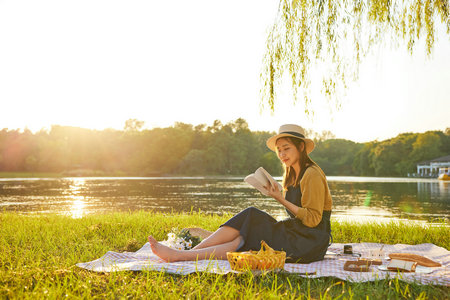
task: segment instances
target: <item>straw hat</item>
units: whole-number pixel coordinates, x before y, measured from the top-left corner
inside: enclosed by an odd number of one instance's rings
[[[280,127],[277,135],[270,137],[266,142],[267,147],[273,151],[277,150],[276,149],[276,142],[279,138],[286,137],[291,137],[300,139],[304,140],[307,154],[311,153],[313,150],[315,146],[313,140],[306,138],[304,134],[304,129],[300,126],[293,124],[287,124],[280,126]]]

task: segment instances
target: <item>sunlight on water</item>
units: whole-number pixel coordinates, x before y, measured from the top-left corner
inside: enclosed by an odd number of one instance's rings
[[[426,183],[433,182],[437,182],[438,180],[437,179],[423,178],[417,178],[395,177],[368,177],[348,176],[327,176],[327,181],[332,182],[334,181],[339,182],[361,182],[368,183],[372,182],[377,183],[375,182],[384,183],[403,183],[422,182]]]
[[[82,218],[84,214],[85,203],[82,196],[73,196],[73,201],[72,205],[70,209],[70,213],[73,219],[74,218]]]
[[[398,224],[398,223],[415,225],[430,226],[450,226],[449,224],[440,222],[436,223],[425,220],[421,220],[405,219],[393,216],[388,218],[383,216],[378,217],[376,216],[366,216],[360,215],[362,216],[342,215],[331,216],[332,220],[339,222],[361,223],[364,224],[368,223],[377,224],[389,224],[391,223]]]
[[[75,195],[80,193],[81,189],[84,187],[86,180],[85,178],[76,178],[72,179],[73,183],[71,184],[68,192]]]
[[[68,187],[70,188],[64,192],[68,194],[68,197],[67,197],[72,204],[69,210],[72,217],[73,218],[82,218],[84,214],[84,211],[86,204],[84,200],[84,196],[79,195],[84,187],[85,185],[85,179],[83,178],[74,178],[72,184]]]
[[[159,212],[179,212],[201,211],[208,214],[235,214],[248,207],[252,206],[267,212],[279,221],[288,217],[284,208],[275,200],[264,196],[246,183],[239,177],[228,178],[224,177],[199,177],[111,178],[70,177],[70,178],[34,179],[22,179],[12,178],[0,179],[0,206],[2,210],[26,213],[55,213],[68,215],[74,218],[81,218],[90,214],[99,214],[120,211],[134,211],[141,210]],[[345,220],[359,222],[389,222],[393,220],[404,220],[408,219],[448,224],[450,212],[450,182],[443,182],[436,179],[402,178],[338,177],[329,177],[329,185],[333,200],[332,219],[337,220]]]
[[[332,215],[333,219],[341,221],[358,222],[364,222],[382,221],[387,222],[392,220],[395,218],[394,214],[389,211],[385,209],[374,207],[352,207],[341,212],[337,215]]]

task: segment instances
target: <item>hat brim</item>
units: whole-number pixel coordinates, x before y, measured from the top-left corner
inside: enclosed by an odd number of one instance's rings
[[[270,137],[266,142],[266,144],[269,149],[275,152],[276,152],[276,142],[279,138],[286,137],[290,137],[298,139],[302,139],[305,143],[306,149],[307,154],[311,153],[314,149],[315,148],[315,144],[313,140],[306,138],[301,138],[297,136],[287,133],[283,133]]]

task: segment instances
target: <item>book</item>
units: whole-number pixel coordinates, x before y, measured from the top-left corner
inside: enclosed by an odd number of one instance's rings
[[[248,183],[254,187],[264,195],[269,197],[269,195],[268,191],[263,187],[268,185],[269,184],[273,186],[274,186],[278,185],[278,189],[281,191],[283,190],[282,186],[262,167],[260,167],[253,173],[245,177],[244,181]]]
[[[388,264],[387,269],[391,271],[399,271],[410,272],[414,272],[416,268],[417,262],[401,260],[397,259],[391,259],[391,262]]]

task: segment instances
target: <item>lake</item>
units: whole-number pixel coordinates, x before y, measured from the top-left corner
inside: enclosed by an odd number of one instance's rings
[[[15,211],[19,213],[51,213],[66,214],[76,218],[91,214],[99,214],[118,211],[152,210],[156,212],[182,212],[199,211],[218,214],[238,212],[246,207],[253,206],[266,211],[279,220],[288,217],[283,207],[275,200],[265,197],[256,190],[243,181],[243,177],[136,177],[120,178],[114,177],[92,178],[73,177],[75,178],[0,178],[0,211]],[[354,177],[328,176],[328,180],[333,200],[333,218],[364,221],[383,221],[395,219],[410,219],[430,222],[449,221],[450,207],[450,183],[433,179]]]

